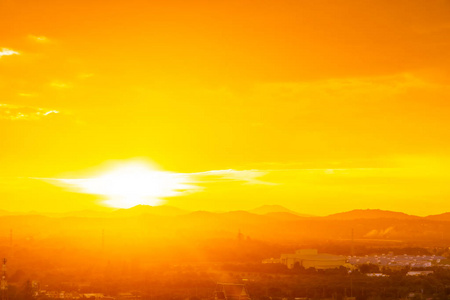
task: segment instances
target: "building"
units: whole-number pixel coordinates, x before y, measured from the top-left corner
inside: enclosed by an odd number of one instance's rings
[[[281,263],[281,259],[279,258],[268,258],[270,259],[265,259],[261,262],[264,264],[279,264]]]
[[[329,269],[338,268],[346,265],[346,258],[345,256],[322,253],[320,255],[316,249],[301,249],[292,254],[282,254],[280,259],[269,259],[263,260],[263,263],[280,263],[285,265],[291,269],[296,265],[304,267],[306,269],[310,268],[321,269]]]
[[[214,295],[214,299],[217,300],[251,300],[247,291],[244,284],[223,283],[219,283],[216,285],[216,289]]]
[[[382,273],[366,273],[365,275],[369,277],[388,277],[390,276]]]
[[[406,276],[425,276],[435,273],[432,271],[411,271],[407,272]]]

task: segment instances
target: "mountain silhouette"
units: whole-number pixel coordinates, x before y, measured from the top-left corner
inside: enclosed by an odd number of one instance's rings
[[[436,221],[450,221],[450,212],[445,212],[447,213],[444,213],[436,215],[432,215],[425,217],[426,219]]]
[[[363,210],[361,209],[357,209],[351,211],[333,214],[332,214],[322,218],[333,220],[343,220],[366,219],[417,219],[421,217],[406,214],[401,212],[397,212],[377,209],[367,209]]]
[[[417,244],[428,245],[430,241],[438,243],[448,242],[450,237],[442,233],[450,231],[449,213],[425,217],[412,216],[398,212],[378,210],[358,210],[321,217],[303,217],[286,212],[270,212],[266,214],[257,214],[246,211],[235,211],[220,213],[203,211],[189,212],[169,206],[150,207],[141,205],[128,209],[121,209],[111,212],[100,213],[80,212],[62,217],[51,217],[43,215],[29,214],[0,216],[0,223],[3,228],[14,229],[14,235],[17,240],[25,240],[32,236],[38,239],[49,238],[76,241],[80,243],[92,243],[100,240],[102,231],[105,230],[109,241],[118,247],[125,243],[150,243],[155,240],[175,241],[182,239],[190,242],[194,239],[235,239],[239,232],[256,240],[279,242],[325,241],[329,240],[344,241],[349,240],[353,230],[355,239],[378,242],[383,241],[391,243],[410,242]],[[82,213],[90,217],[81,217]]]
[[[110,213],[113,217],[128,217],[137,216],[145,214],[148,214],[162,216],[173,216],[184,215],[190,212],[185,210],[171,206],[166,205],[156,206],[142,205],[138,205],[127,209],[119,209]]]
[[[313,215],[301,214],[299,213],[291,210],[280,205],[264,205],[248,211],[250,212],[250,213],[263,215],[271,213],[287,213],[299,216],[306,217],[310,217]]]

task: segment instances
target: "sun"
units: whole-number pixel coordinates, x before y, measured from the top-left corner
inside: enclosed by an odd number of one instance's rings
[[[188,182],[188,178],[183,174],[157,170],[147,164],[141,162],[125,163],[105,171],[95,177],[82,179],[60,179],[60,182],[74,186],[78,188],[80,192],[84,193],[100,195],[105,198],[103,203],[108,206],[118,208],[129,208],[138,205],[149,205],[154,206],[163,204],[166,197],[171,197],[179,195],[193,188]]]

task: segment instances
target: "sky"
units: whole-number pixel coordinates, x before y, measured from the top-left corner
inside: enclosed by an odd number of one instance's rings
[[[107,208],[108,193],[83,189],[79,183],[140,162],[142,167],[178,178],[165,194],[145,193],[152,200],[186,209],[222,211],[253,208],[265,204],[278,204],[303,213],[322,215],[354,209],[378,208],[425,216],[450,211],[450,148],[450,55],[450,0],[400,0],[256,1],[250,0],[208,1],[194,0],[142,1],[138,0],[118,1],[60,1],[0,0],[0,209],[15,211],[63,211]]]

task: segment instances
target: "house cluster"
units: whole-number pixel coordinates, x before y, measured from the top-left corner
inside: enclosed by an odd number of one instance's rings
[[[408,267],[417,269],[420,268],[428,268],[433,266],[450,267],[450,266],[443,263],[446,258],[442,256],[432,255],[397,255],[389,254],[357,256],[348,256],[320,253],[315,249],[299,249],[295,253],[287,254],[281,254],[281,258],[273,258],[265,259],[261,262],[266,264],[273,263],[281,264],[285,265],[289,268],[293,268],[297,265],[305,268],[328,269],[343,267],[352,268],[352,266],[358,266],[366,264],[373,264],[391,268],[391,269]]]
[[[410,271],[406,273],[406,276],[426,276],[434,273],[434,271]],[[389,277],[389,275],[382,273],[366,273],[365,275],[369,277]]]
[[[374,264],[387,267],[402,267],[421,268],[425,268],[434,266],[439,265],[441,261],[445,259],[445,257],[433,255],[401,255],[384,254],[380,255],[375,255],[371,256],[367,255],[363,256],[348,256],[348,262],[353,265]]]

